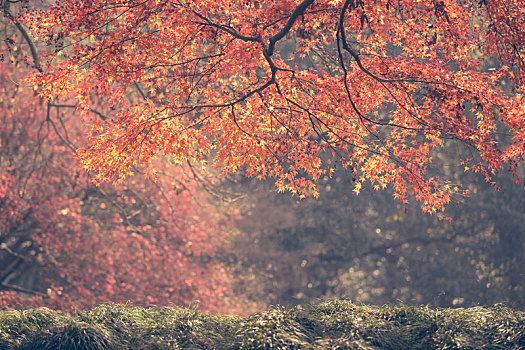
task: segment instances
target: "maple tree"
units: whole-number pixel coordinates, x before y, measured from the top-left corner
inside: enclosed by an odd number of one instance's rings
[[[243,297],[233,295],[233,279],[223,266],[221,256],[228,248],[227,240],[233,228],[230,213],[211,204],[208,194],[202,190],[193,172],[187,167],[176,167],[168,161],[158,162],[156,182],[137,176],[124,181],[117,186],[107,185],[95,186],[77,164],[74,154],[75,149],[86,142],[80,116],[63,100],[63,106],[42,103],[31,87],[22,82],[30,67],[25,57],[30,56],[22,34],[8,21],[2,22],[4,39],[0,45],[4,57],[0,65],[0,245],[0,307],[19,305],[42,305],[65,309],[90,306],[110,301],[140,304],[183,305],[199,300],[202,309],[210,311],[239,312]]]
[[[122,181],[136,164],[146,167],[148,176],[154,177],[155,160],[164,153],[177,161],[211,162],[225,172],[244,171],[248,177],[273,177],[279,190],[305,195],[319,195],[315,182],[341,164],[355,178],[354,191],[358,193],[366,181],[377,189],[393,187],[395,197],[404,202],[411,196],[422,203],[424,212],[441,212],[452,196],[469,194],[460,185],[426,173],[434,152],[448,145],[444,140],[453,139],[469,148],[469,155],[456,160],[467,171],[479,172],[497,188],[492,176],[506,166],[515,174],[524,152],[525,11],[521,0],[373,0],[191,1],[169,0],[57,1],[45,8],[29,12],[16,19],[28,27],[34,39],[49,44],[38,65],[42,68],[28,79],[47,102],[70,97],[92,127],[89,145],[78,154],[85,169],[92,173],[96,181]],[[101,98],[107,108],[103,118],[92,110]],[[333,155],[327,160],[321,159],[324,152]]]

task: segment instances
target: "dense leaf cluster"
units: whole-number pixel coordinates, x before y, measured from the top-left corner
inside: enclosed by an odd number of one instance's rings
[[[471,152],[455,161],[465,170],[480,174],[496,188],[493,175],[508,166],[517,177],[517,164],[524,160],[525,125],[524,77],[525,17],[521,0],[453,1],[376,0],[232,1],[92,1],[56,1],[47,8],[30,12],[16,19],[29,27],[32,36],[47,43],[40,69],[27,79],[46,102],[69,98],[93,127],[89,144],[78,154],[85,169],[92,171],[96,181],[121,181],[132,173],[133,166],[140,163],[152,177],[160,154],[170,155],[178,162],[189,160],[212,163],[227,173],[243,169],[248,176],[273,179],[279,191],[290,191],[302,197],[319,194],[318,180],[342,166],[354,177],[353,191],[357,193],[367,184],[377,189],[390,188],[401,203],[416,198],[425,212],[440,213],[455,195],[470,192],[443,175],[428,173],[437,151],[448,148],[451,139],[469,147]]]
[[[0,308],[17,304],[66,308],[95,305],[104,302],[130,300],[138,304],[185,304],[198,299],[206,310],[231,309],[231,280],[221,261],[222,252],[226,249],[229,232],[233,230],[228,211],[209,205],[209,196],[199,186],[195,172],[188,167],[175,166],[167,159],[159,164],[156,182],[139,175],[116,186],[105,184],[96,187],[90,180],[89,175],[81,169],[75,157],[76,149],[87,141],[80,117],[68,101],[45,105],[22,80],[31,68],[23,59],[30,53],[22,33],[7,18],[1,18],[0,51],[6,52],[5,61],[0,62]]]

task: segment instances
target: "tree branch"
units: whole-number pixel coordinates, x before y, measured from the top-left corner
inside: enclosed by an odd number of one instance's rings
[[[41,73],[44,71],[41,67],[39,56],[37,52],[33,42],[25,29],[15,17],[10,12],[8,7],[9,5],[9,0],[4,8],[4,13],[7,18],[9,18],[19,31],[29,46],[34,63],[36,69]]]
[[[0,285],[5,288],[11,290],[29,294],[38,296],[43,297],[47,297],[47,295],[43,293],[29,289],[19,286],[10,284],[5,282],[1,282]]]
[[[269,44],[266,51],[269,56],[273,55],[274,50],[276,42],[280,40],[288,33],[299,16],[303,15],[306,10],[313,2],[313,0],[305,0],[297,6],[290,16],[288,20],[282,29],[277,33],[269,39]]]

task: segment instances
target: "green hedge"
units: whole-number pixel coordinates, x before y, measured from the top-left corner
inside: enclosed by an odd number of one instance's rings
[[[243,318],[233,316],[204,314],[193,308],[158,307],[146,308],[112,304],[99,306],[92,309],[67,314],[45,308],[25,310],[12,310],[0,311],[0,349],[336,349],[525,349],[525,312],[499,305],[492,307],[477,307],[466,309],[439,309],[427,307],[403,306],[392,306],[378,307],[354,304],[346,300],[328,300],[304,307],[289,309],[278,307]]]

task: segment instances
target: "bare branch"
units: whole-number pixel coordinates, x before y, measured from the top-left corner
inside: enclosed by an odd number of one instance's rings
[[[9,18],[19,31],[29,46],[34,63],[35,67],[39,72],[43,72],[40,61],[39,56],[37,52],[34,44],[32,40],[25,29],[21,24],[9,10],[8,5],[4,6],[4,13],[7,18]]]

